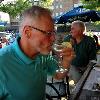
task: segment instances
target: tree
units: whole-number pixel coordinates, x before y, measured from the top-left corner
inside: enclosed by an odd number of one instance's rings
[[[0,26],[0,32],[4,31],[6,28],[7,27]]]
[[[81,0],[83,4],[84,7],[88,9],[99,11],[100,11],[100,0]],[[100,21],[97,21],[91,24],[95,25],[93,26],[95,27],[99,29],[100,29]]]
[[[11,18],[15,18],[16,16],[20,15],[23,10],[31,6],[30,2],[28,1],[30,0],[16,0],[16,1],[12,3],[10,2],[9,2],[6,4],[1,3],[0,6],[0,11],[4,12],[9,14]]]
[[[52,4],[53,0],[41,0],[40,3],[41,6],[48,8],[50,8]]]
[[[100,0],[81,0],[84,5],[84,7],[90,9],[99,11],[100,9]]]
[[[9,14],[11,18],[15,18],[16,16],[20,15],[22,11],[31,6],[32,6],[32,2],[34,5],[35,0],[18,0],[14,1],[12,4],[12,2],[8,2],[7,4],[0,3],[0,11],[2,11]],[[52,5],[52,0],[39,0],[39,5],[45,7],[50,7],[51,3]]]

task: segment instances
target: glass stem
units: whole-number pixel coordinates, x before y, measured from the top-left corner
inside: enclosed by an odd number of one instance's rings
[[[60,54],[59,59],[59,65],[61,68],[62,64],[62,58],[63,58]]]

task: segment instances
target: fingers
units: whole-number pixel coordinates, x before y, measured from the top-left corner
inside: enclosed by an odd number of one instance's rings
[[[74,59],[76,56],[76,55],[74,51],[72,53],[71,51],[71,55]]]
[[[71,56],[75,55],[75,53],[73,49],[71,48],[65,48],[61,51],[63,52],[60,52],[60,55],[65,56]]]
[[[63,52],[60,52],[60,54],[63,58],[63,61],[66,62],[66,61],[70,63],[75,57],[75,53],[73,49],[71,48],[65,48],[61,51]]]
[[[73,51],[73,48],[70,48],[66,47],[68,48],[64,48],[63,47],[62,52],[70,51]]]
[[[73,56],[65,57],[64,55],[63,60],[64,64],[66,62],[67,63],[71,63],[74,58]]]

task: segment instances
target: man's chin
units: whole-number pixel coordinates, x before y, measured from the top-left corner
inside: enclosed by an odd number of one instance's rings
[[[51,54],[50,53],[50,51],[42,51],[44,52],[40,52],[40,54],[45,55]]]
[[[72,37],[75,38],[79,35],[73,35],[72,33]]]
[[[51,54],[49,53],[53,50],[51,49],[53,48],[49,47],[46,49],[41,49],[40,52],[41,54],[46,55]]]

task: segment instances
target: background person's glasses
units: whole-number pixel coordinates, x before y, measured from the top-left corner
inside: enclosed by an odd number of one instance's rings
[[[39,31],[48,36],[55,35],[56,31],[47,32],[38,28],[32,26],[28,26],[30,27],[38,31]]]

